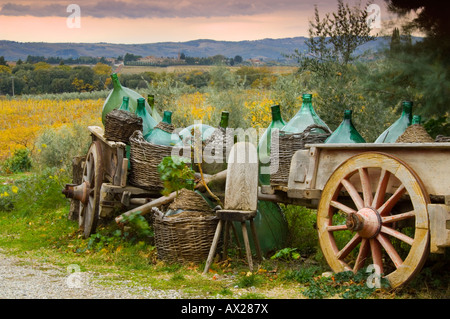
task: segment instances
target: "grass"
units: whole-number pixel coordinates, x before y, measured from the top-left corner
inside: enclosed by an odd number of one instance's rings
[[[304,247],[286,250],[291,252],[300,251],[302,258],[266,258],[254,272],[249,272],[244,261],[234,254],[227,260],[214,262],[209,273],[203,276],[204,263],[196,264],[168,264],[157,259],[156,249],[151,238],[137,234],[124,238],[114,222],[99,227],[96,234],[85,240],[79,232],[77,222],[68,219],[69,201],[59,195],[61,188],[55,186],[55,174],[51,180],[46,174],[30,173],[21,173],[16,175],[0,176],[0,193],[11,189],[13,185],[18,185],[19,191],[8,196],[15,206],[9,210],[0,209],[0,242],[1,252],[26,259],[31,258],[39,262],[53,264],[64,269],[69,265],[78,265],[80,270],[104,275],[101,283],[105,288],[124,284],[162,290],[179,290],[187,298],[267,299],[342,298],[408,299],[413,298],[427,299],[436,298],[448,298],[448,282],[449,276],[442,268],[442,262],[434,263],[431,268],[425,268],[417,278],[410,285],[395,291],[368,290],[364,283],[364,278],[323,277],[322,273],[329,270],[322,264],[316,261],[314,255],[306,255]],[[30,209],[18,202],[26,200],[35,189],[31,186],[37,183],[46,191],[40,194],[44,198]],[[305,227],[305,223],[291,217],[290,232],[299,232],[294,227]],[[293,208],[287,207],[289,217],[293,212]],[[308,212],[303,210],[299,213],[306,216]],[[64,178],[59,175],[60,183],[64,182]],[[56,198],[49,202],[45,200],[52,197]]]

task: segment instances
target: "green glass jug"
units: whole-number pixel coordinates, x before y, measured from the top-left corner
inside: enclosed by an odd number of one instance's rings
[[[419,124],[421,124],[421,116],[419,115],[414,115],[412,119],[412,125]]]
[[[158,123],[163,120],[162,119],[162,118],[157,111],[155,107],[154,99],[154,95],[148,95],[147,100],[149,106],[151,111],[150,113],[151,115],[155,120]]]
[[[365,143],[364,139],[359,133],[354,126],[352,122],[352,110],[344,110],[344,119],[338,127],[325,141],[326,144],[337,143]]]
[[[143,98],[138,98],[137,100],[137,104],[136,115],[137,115],[142,118],[143,122],[143,136],[144,136],[150,133],[154,128],[157,124],[154,118],[150,116],[145,106],[145,99]]]
[[[259,181],[261,185],[270,185],[270,163],[271,147],[272,131],[276,129],[279,130],[283,128],[286,124],[282,118],[280,109],[280,105],[273,105],[271,108],[272,117],[272,121],[261,137],[258,146],[259,170]]]
[[[409,101],[405,101],[402,103],[402,107],[403,107],[401,116],[387,129],[375,140],[375,143],[395,143],[399,136],[403,134],[407,127],[411,125],[412,121],[412,108],[413,102]]]
[[[121,106],[120,105],[119,110],[128,111],[128,112],[130,111],[129,108],[129,98],[128,96],[124,96],[123,99]]]
[[[297,113],[281,130],[287,133],[300,133],[304,131],[307,127],[314,124],[322,126],[328,128],[324,121],[317,115],[312,104],[312,94],[302,94],[302,105],[300,109]],[[326,133],[323,129],[315,128],[311,130],[311,134],[324,134]]]
[[[113,88],[110,92],[105,100],[102,110],[102,122],[105,123],[106,115],[111,111],[120,107],[123,101],[123,97],[125,96],[129,97],[129,111],[134,113],[137,109],[137,100],[144,97],[135,91],[121,85],[117,73],[112,73],[111,77],[113,85]],[[152,112],[146,100],[144,98],[145,107],[148,113],[152,116]]]
[[[172,117],[172,112],[168,111],[164,111],[163,120],[156,126],[154,128],[149,134],[144,134],[144,138],[149,142],[157,145],[172,146],[176,146],[181,145],[181,140],[178,134],[171,132],[174,131],[168,128],[172,126],[171,115]]]

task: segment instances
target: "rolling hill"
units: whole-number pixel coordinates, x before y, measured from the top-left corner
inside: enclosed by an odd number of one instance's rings
[[[294,53],[295,49],[302,51],[306,49],[305,40],[308,38],[302,37],[292,37],[294,38],[267,39],[248,41],[219,41],[207,39],[201,39],[184,42],[166,42],[139,44],[88,43],[57,43],[35,42],[20,42],[0,40],[0,56],[4,56],[7,61],[15,61],[19,59],[25,60],[28,55],[50,57],[73,58],[77,58],[81,56],[98,57],[117,57],[129,53],[142,56],[171,57],[176,57],[179,53],[183,53],[187,56],[194,57],[206,57],[220,54],[230,58],[240,54],[244,59],[257,58],[267,60],[281,61],[286,59],[285,56]],[[366,44],[358,50],[363,51],[368,49],[377,50],[385,46],[388,40],[381,38],[377,38],[376,40]]]

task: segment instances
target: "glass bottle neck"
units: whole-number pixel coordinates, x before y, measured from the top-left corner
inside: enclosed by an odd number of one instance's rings
[[[228,127],[229,117],[229,112],[222,112],[221,119],[219,126],[222,128],[226,128]]]
[[[113,87],[119,89],[117,88],[121,88],[121,86],[120,82],[116,73],[115,73],[111,75],[111,78],[113,83]]]
[[[281,113],[279,105],[274,105],[271,110],[272,116],[272,122],[282,121]]]
[[[171,120],[172,112],[168,111],[164,111],[163,119],[162,122],[164,122],[168,124],[171,124],[172,122]]]

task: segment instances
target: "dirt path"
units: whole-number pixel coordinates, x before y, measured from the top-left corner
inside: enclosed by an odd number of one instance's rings
[[[168,291],[154,290],[149,287],[137,287],[134,282],[132,286],[125,281],[119,282],[115,279],[113,285],[111,280],[105,275],[100,275],[87,272],[80,272],[77,265],[70,265],[65,269],[49,264],[40,263],[31,259],[21,259],[6,255],[0,252],[0,299],[119,299],[132,299],[147,298],[158,299],[162,298],[167,299],[175,299],[182,298],[181,294],[177,291]],[[107,280],[111,281],[109,285]]]

